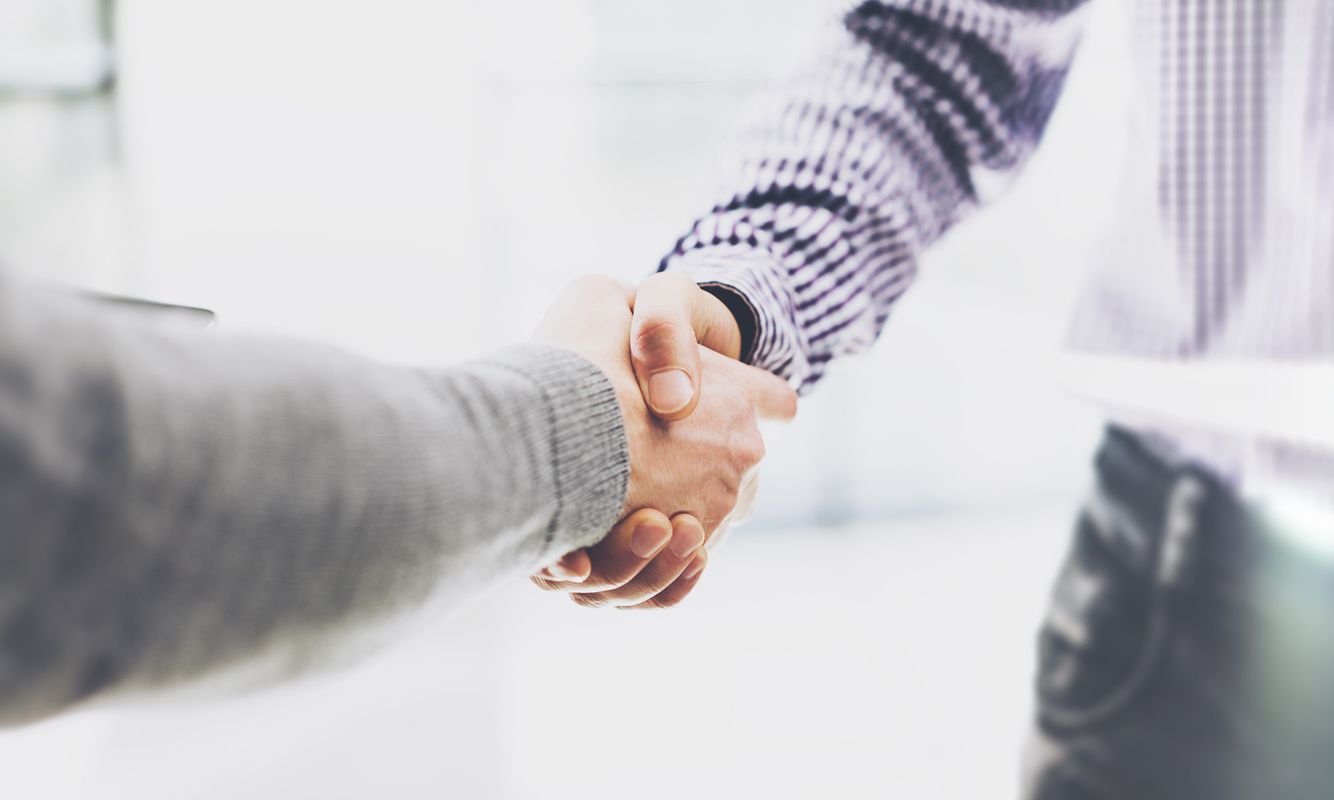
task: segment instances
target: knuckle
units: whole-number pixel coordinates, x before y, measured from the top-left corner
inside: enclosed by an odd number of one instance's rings
[[[662,580],[661,576],[655,574],[651,576],[642,576],[625,584],[609,594],[612,599],[627,604],[636,604],[649,599],[664,589],[667,583]]]
[[[620,280],[605,275],[593,274],[585,274],[572,279],[566,284],[564,292],[580,296],[609,294],[626,295],[630,290],[629,286]]]
[[[638,587],[638,594],[642,600],[650,599],[666,589],[676,578],[675,570],[667,570],[662,574],[657,574],[646,580]],[[672,562],[678,563],[674,554],[671,558]]]
[[[734,471],[744,473],[756,466],[763,458],[766,452],[764,441],[758,430],[752,422],[740,427],[730,441],[730,455],[729,464]]]
[[[577,591],[584,593],[599,591],[609,588],[607,581],[600,575],[595,573],[576,585]]]
[[[625,566],[619,566],[606,572],[601,576],[604,589],[609,590],[615,590],[620,589],[631,583],[635,578],[637,574],[637,569],[635,565],[627,565]]]
[[[684,596],[679,593],[670,594],[664,593],[651,599],[651,607],[657,609],[666,609],[671,608],[680,603]]]
[[[752,431],[744,438],[742,450],[743,456],[749,463],[751,467],[761,462],[766,454],[766,447],[762,436],[756,431]]]
[[[654,315],[644,319],[637,324],[632,341],[632,349],[642,356],[651,358],[670,355],[677,342],[685,336],[685,326],[675,320],[663,315]]]
[[[653,593],[642,587],[638,587],[631,591],[619,591],[612,599],[617,605],[624,606],[637,605],[648,599]]]
[[[643,281],[640,288],[641,292],[652,292],[664,290],[689,290],[696,286],[695,282],[683,273],[677,272],[659,272],[650,276]]]

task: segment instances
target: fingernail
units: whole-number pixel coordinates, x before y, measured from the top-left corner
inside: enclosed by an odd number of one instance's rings
[[[688,524],[683,524],[676,527],[671,542],[671,550],[679,558],[683,559],[700,547],[704,541],[704,532],[699,526]]]
[[[694,388],[690,378],[683,370],[671,369],[651,375],[648,382],[649,386],[650,401],[655,411],[662,413],[672,413],[680,410],[688,405],[693,396]]]
[[[635,555],[642,559],[646,559],[652,557],[666,545],[672,535],[671,530],[655,524],[643,524],[637,527],[632,537],[631,548]]]
[[[682,574],[682,578],[687,581],[691,581],[697,578],[702,572],[706,564],[706,558],[702,555],[697,555],[691,563]]]

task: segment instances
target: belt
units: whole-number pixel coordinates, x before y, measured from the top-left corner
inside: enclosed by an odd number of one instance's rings
[[[1157,570],[1160,582],[1167,585],[1183,581],[1195,562],[1204,559],[1230,573],[1246,573],[1260,568],[1299,581],[1334,582],[1334,519],[1319,508],[1280,498],[1240,499],[1230,487],[1202,467],[1176,460],[1145,437],[1124,428],[1110,427],[1095,462],[1100,489],[1090,506],[1091,513],[1111,516],[1107,529],[1116,531],[1115,544],[1133,563]]]

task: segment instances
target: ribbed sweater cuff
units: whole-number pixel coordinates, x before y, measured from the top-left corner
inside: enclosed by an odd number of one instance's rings
[[[502,350],[485,359],[523,373],[539,387],[548,412],[557,507],[542,558],[551,559],[601,540],[618,520],[628,491],[629,451],[620,407],[613,385],[599,368],[585,358],[563,349],[538,345],[519,345]]]

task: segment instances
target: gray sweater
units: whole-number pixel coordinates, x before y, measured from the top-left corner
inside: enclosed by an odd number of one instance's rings
[[[319,662],[343,643],[413,611],[448,607],[502,579],[515,577],[604,535],[622,510],[628,477],[627,447],[615,391],[596,366],[565,350],[521,345],[457,368],[437,371],[389,367],[313,344],[179,330],[0,276],[0,724],[31,721],[91,697],[171,684],[261,659],[286,674]]]

